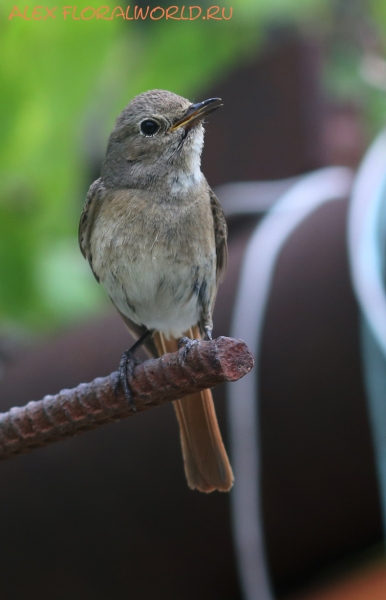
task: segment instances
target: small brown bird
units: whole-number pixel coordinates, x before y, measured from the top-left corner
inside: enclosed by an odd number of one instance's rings
[[[225,275],[227,260],[227,227],[222,209],[200,169],[204,132],[202,119],[221,106],[219,98],[212,98],[197,104],[168,91],[152,90],[136,96],[121,113],[110,136],[100,178],[92,184],[88,192],[79,227],[79,242],[82,253],[88,260],[97,281],[102,283],[130,331],[139,341],[122,356],[119,373],[121,382],[129,399],[130,393],[127,383],[127,369],[133,367],[133,352],[142,342],[150,355],[155,357],[178,349],[181,338],[187,353],[196,338],[211,339],[213,310],[218,285]],[[233,483],[233,473],[222,441],[210,389],[173,402],[179,424],[186,476],[190,487],[205,492],[216,490],[228,491]]]

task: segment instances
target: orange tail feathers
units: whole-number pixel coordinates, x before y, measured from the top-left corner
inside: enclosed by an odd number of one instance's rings
[[[173,402],[180,428],[180,435],[186,476],[189,487],[208,493],[215,490],[224,491],[229,491],[233,484],[233,473],[222,439],[216,416],[211,390],[207,389],[201,392],[190,395],[180,400]],[[161,333],[157,332],[154,335],[154,340],[160,354],[177,351],[178,343],[175,339],[167,340]],[[200,338],[198,327],[194,327],[189,330],[186,336],[195,339]]]

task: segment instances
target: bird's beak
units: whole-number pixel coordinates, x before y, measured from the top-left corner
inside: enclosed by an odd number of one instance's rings
[[[186,113],[182,118],[172,125],[169,131],[172,132],[176,130],[182,126],[188,126],[189,128],[202,119],[222,106],[224,104],[218,104],[221,100],[221,98],[211,98],[199,103],[193,104],[189,107]],[[216,102],[216,106],[212,104]]]

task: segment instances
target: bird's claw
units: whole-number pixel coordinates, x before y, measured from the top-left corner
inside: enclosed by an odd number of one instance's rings
[[[209,327],[205,327],[205,335],[204,340],[207,341],[212,341],[212,329]]]
[[[182,367],[183,366],[186,360],[187,355],[190,350],[199,343],[200,340],[195,339],[191,339],[187,337],[184,337],[179,340],[178,347],[180,351],[179,354],[179,363]]]
[[[114,388],[115,395],[118,395],[119,389],[122,386],[126,400],[130,405],[134,413],[137,410],[132,397],[128,382],[128,374],[132,379],[134,371],[134,367],[142,362],[134,356],[132,352],[129,350],[122,354],[119,367],[118,369],[118,373]]]

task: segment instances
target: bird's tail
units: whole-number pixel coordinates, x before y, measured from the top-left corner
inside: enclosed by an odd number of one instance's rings
[[[216,415],[211,391],[207,389],[173,402],[180,428],[180,434],[186,477],[190,488],[209,493],[215,490],[224,491],[229,491],[233,484],[233,473],[222,439]],[[178,341],[174,339],[167,340],[162,333],[156,332],[153,338],[160,355],[170,352],[175,352],[178,348]],[[192,339],[200,339],[200,334],[197,326],[188,331],[186,336]]]

